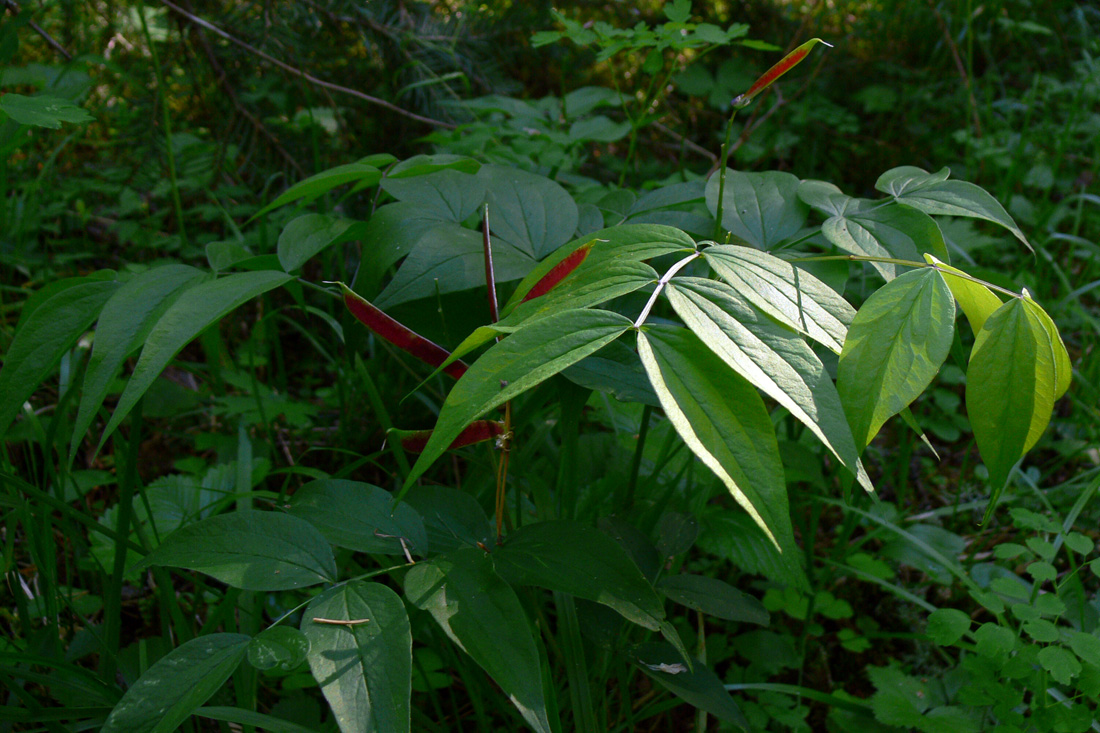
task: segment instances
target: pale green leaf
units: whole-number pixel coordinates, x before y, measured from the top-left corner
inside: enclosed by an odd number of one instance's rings
[[[856,199],[845,207],[845,212],[831,217],[822,224],[822,232],[827,240],[842,250],[856,255],[918,261],[922,252],[932,252],[942,259],[946,259],[947,251],[943,236],[934,220],[926,214],[911,208],[894,205],[883,206],[877,202]],[[897,276],[898,265],[888,262],[869,262],[884,279],[891,280]]]
[[[909,405],[930,383],[949,353],[954,329],[954,299],[939,272],[929,268],[908,272],[892,280],[873,294],[862,306],[849,329],[837,370],[837,385],[857,446],[862,450],[875,436],[885,421]]]
[[[980,332],[987,318],[1002,305],[1002,301],[986,286],[967,277],[963,271],[942,262],[932,255],[924,254],[925,259],[939,270],[952,293],[965,314],[975,334]]]
[[[777,257],[745,247],[723,245],[709,247],[703,251],[704,257],[719,276],[739,293],[771,317],[803,333],[838,354],[842,349],[849,325],[855,315],[855,310],[838,294],[813,275]]]
[[[668,284],[665,291],[676,312],[696,335],[731,368],[788,410],[812,431],[843,465],[860,478],[861,484],[869,491],[874,490],[860,464],[856,445],[836,388],[820,360],[798,334],[764,315],[729,286],[719,282],[694,278],[678,278]]]
[[[679,435],[700,460],[717,475],[737,502],[749,513],[784,557],[787,583],[801,586],[805,584],[790,518],[784,477],[773,427],[759,395],[751,385],[731,370],[692,333],[682,327],[648,326],[638,334],[639,355],[664,411]]]

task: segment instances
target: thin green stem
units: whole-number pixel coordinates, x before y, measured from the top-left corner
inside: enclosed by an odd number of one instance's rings
[[[722,234],[724,230],[722,225],[724,194],[728,155],[732,134],[732,126],[737,113],[737,108],[733,108],[727,124],[725,138],[720,152],[719,169],[719,192],[716,209],[715,240],[721,242],[723,239]]]

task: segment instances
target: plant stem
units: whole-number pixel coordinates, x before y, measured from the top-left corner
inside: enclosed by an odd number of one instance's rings
[[[634,324],[635,329],[640,328],[648,316],[665,285],[684,267],[693,260],[701,256],[700,252],[695,252],[676,263],[660,278],[655,289]]]
[[[724,195],[728,155],[732,134],[732,126],[737,113],[736,106],[732,111],[727,124],[725,139],[721,148],[719,163],[719,192],[716,209],[715,240],[721,242],[724,229],[722,225]]]

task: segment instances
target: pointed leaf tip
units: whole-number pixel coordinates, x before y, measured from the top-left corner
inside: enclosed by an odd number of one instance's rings
[[[342,283],[338,283],[342,289],[345,305],[354,316],[369,329],[383,339],[433,367],[438,367],[446,362],[451,355],[446,350],[408,328],[385,313]],[[461,360],[456,360],[446,366],[443,371],[456,379],[460,379],[469,367]]]

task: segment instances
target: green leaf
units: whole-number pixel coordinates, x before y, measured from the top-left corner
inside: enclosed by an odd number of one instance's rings
[[[660,599],[634,563],[617,542],[595,528],[571,521],[559,520],[529,524],[511,533],[493,555],[496,571],[511,585],[532,585],[563,592],[603,604],[619,612],[624,618],[651,630],[658,630],[665,613]]]
[[[853,474],[858,476],[865,489],[874,490],[860,462],[857,448],[836,388],[820,360],[798,334],[762,314],[728,285],[719,282],[694,278],[680,278],[668,283],[665,291],[676,312],[696,335],[731,368],[775,400],[806,425]]]
[[[1026,237],[1000,203],[987,192],[975,184],[956,180],[946,180],[950,172],[946,167],[936,174],[929,174],[919,168],[901,167],[884,173],[876,183],[876,189],[893,196],[898,203],[915,208],[927,214],[969,217],[981,219],[995,223],[1007,229],[1031,250],[1031,246]]]
[[[40,95],[30,97],[14,93],[8,93],[0,96],[0,112],[6,113],[15,122],[21,125],[28,125],[59,129],[63,123],[83,123],[93,121],[93,117],[82,108],[70,101],[56,96]]]
[[[489,220],[492,233],[533,258],[540,259],[570,240],[578,224],[578,209],[573,199],[560,185],[548,178],[517,169],[494,165],[484,165],[477,174],[486,186],[486,201],[489,205]],[[499,245],[494,238],[494,245]]]
[[[779,258],[744,247],[722,245],[705,248],[703,255],[719,277],[768,315],[817,341],[836,353],[841,352],[849,325],[855,315],[855,310],[842,297],[813,275]]]
[[[345,184],[356,183],[358,188],[376,185],[382,178],[382,172],[374,166],[360,163],[353,163],[334,167],[310,177],[292,186],[251,217],[249,222],[275,209],[295,201],[301,200],[305,203],[309,203],[331,190]]]
[[[288,626],[275,626],[261,631],[251,642],[248,648],[248,661],[254,668],[264,671],[274,670],[283,673],[289,673],[306,661],[310,646],[310,642],[300,630]]]
[[[388,171],[386,176],[389,181],[423,176],[442,171],[452,171],[467,174],[475,174],[483,166],[480,162],[470,157],[450,154],[441,154],[429,155],[424,154],[411,157],[399,163]],[[364,159],[358,162],[368,162]]]
[[[483,242],[481,233],[452,224],[442,224],[424,232],[393,278],[373,302],[379,307],[385,309],[416,299],[486,286]],[[505,242],[493,240],[493,258],[495,279],[498,284],[520,279],[537,264],[527,254]]]
[[[772,171],[747,173],[727,169],[723,194],[721,227],[735,236],[759,249],[768,250],[781,241],[797,233],[804,225],[808,208],[797,196],[800,179],[788,173]],[[714,173],[708,181],[705,194],[707,207],[712,215],[717,216],[720,181],[719,171]]]
[[[658,583],[658,587],[669,598],[675,602],[721,619],[765,625],[769,623],[769,613],[759,600],[718,579],[700,575],[682,574],[664,577]]]
[[[954,319],[954,301],[943,278],[936,270],[929,268],[908,272],[889,282],[869,297],[856,315],[848,332],[837,370],[837,386],[858,447],[862,450],[875,436],[885,421],[909,405],[930,383],[948,354],[953,337]]]
[[[1050,673],[1052,678],[1061,685],[1068,685],[1082,670],[1082,666],[1079,660],[1068,650],[1060,646],[1051,645],[1045,647],[1038,652],[1038,660],[1041,666]]]
[[[1100,639],[1096,635],[1081,631],[1071,631],[1069,634],[1069,643],[1071,648],[1078,657],[1094,666],[1100,666]]]
[[[362,257],[354,284],[357,293],[374,297],[383,278],[391,266],[410,253],[423,235],[435,227],[448,223],[446,219],[433,216],[414,203],[395,202],[378,208],[368,221],[362,235],[363,245]]]
[[[930,706],[931,696],[927,682],[922,682],[906,675],[896,667],[877,667],[869,666],[866,673],[877,690],[870,700],[877,721],[907,729],[921,726],[924,711]]]
[[[299,269],[311,258],[330,246],[361,238],[366,228],[366,223],[348,219],[340,219],[330,215],[318,214],[306,214],[291,221],[285,226],[278,239],[277,250],[279,261],[284,270],[289,273]]]
[[[444,552],[454,549],[475,547],[479,543],[489,547],[493,534],[487,516],[475,498],[466,492],[442,486],[418,486],[409,491],[404,501],[416,510],[422,518],[432,552]]]
[[[979,626],[975,633],[976,651],[982,656],[1002,665],[1007,660],[1010,653],[1015,645],[1016,637],[1012,629],[998,625],[996,622],[987,622]]]
[[[151,329],[133,373],[100,440],[100,448],[177,353],[204,330],[250,299],[290,281],[291,276],[281,272],[260,271],[233,274],[191,287],[172,304]]]
[[[568,133],[569,141],[574,142],[595,141],[608,143],[618,141],[630,133],[631,127],[629,122],[615,122],[602,114],[577,120],[571,126]]]
[[[307,522],[296,517],[272,512],[242,510],[208,518],[182,528],[171,534],[136,566],[135,570],[151,565],[180,567],[205,573],[235,588],[258,591],[288,590],[336,580],[337,572],[331,548],[323,536]]]
[[[311,644],[308,658],[311,670],[331,708],[342,733],[398,733],[411,730],[411,714],[412,634],[405,607],[399,596],[386,586],[362,581],[353,581],[328,590],[312,601],[303,614],[300,628]],[[354,622],[346,624],[326,623],[320,620]]]
[[[930,615],[928,621],[927,632],[935,644],[943,646],[949,646],[955,644],[970,627],[971,622],[969,616],[960,610],[951,608],[944,608],[933,611]]]
[[[412,178],[388,176],[381,183],[381,188],[400,202],[416,207],[418,216],[438,219],[460,223],[476,212],[485,200],[486,192],[486,182],[482,177],[447,169]]]
[[[966,395],[967,411],[980,453],[989,470],[990,480],[995,498],[1005,486],[1012,467],[1038,441],[1050,420],[1057,388],[1058,376],[1050,337],[1035,308],[1028,305],[1023,298],[1012,298],[989,317],[976,337],[969,361]]]
[[[361,552],[395,555],[404,555],[406,546],[410,552],[423,556],[427,554],[428,540],[423,523],[415,509],[405,504],[393,505],[393,495],[388,491],[367,483],[335,479],[324,479],[311,482],[297,490],[290,502],[288,510],[290,514],[305,520],[320,531],[327,541],[337,546]]]
[[[1053,356],[1056,375],[1056,383],[1054,395],[1055,402],[1061,398],[1067,391],[1072,379],[1072,364],[1065,346],[1056,325],[1047,313],[1030,296],[1025,290],[1023,299],[1031,314],[1038,318],[1046,331],[1050,340],[1053,351]]]
[[[100,312],[92,349],[84,379],[82,396],[73,431],[70,455],[74,455],[110,390],[111,383],[128,357],[143,345],[154,325],[172,303],[187,289],[196,285],[207,276],[201,270],[182,264],[171,264],[147,270],[137,275],[116,290]]]
[[[703,710],[723,721],[736,725],[743,731],[753,730],[734,700],[715,673],[702,664],[695,664],[691,670],[684,665],[678,651],[671,645],[658,642],[651,642],[640,645],[633,652],[633,661],[640,670],[663,687],[698,709]]]
[[[987,318],[1002,305],[1002,301],[986,286],[967,277],[963,271],[942,262],[932,255],[924,254],[925,260],[936,267],[943,276],[946,283],[965,314],[975,334],[981,331]]]
[[[922,252],[931,252],[941,259],[947,259],[947,251],[943,236],[937,224],[930,216],[914,209],[896,205],[882,206],[880,202],[853,199],[843,213],[829,218],[822,226],[822,232],[827,240],[842,250],[858,255],[918,261]],[[897,276],[897,265],[886,262],[871,262],[871,264],[887,282]]]
[[[568,310],[548,316],[512,334],[493,346],[472,365],[447,396],[431,438],[413,468],[404,485],[404,492],[438,458],[469,423],[594,352],[617,338],[633,325],[628,319],[615,313],[596,310]]]
[[[530,295],[535,286],[544,280],[551,271],[582,249],[587,250],[587,256],[571,271],[573,277],[581,278],[587,268],[595,268],[610,259],[621,261],[641,261],[667,254],[694,251],[696,247],[694,240],[682,231],[668,226],[649,224],[630,224],[609,228],[594,232],[574,241],[571,245],[561,247],[531,270],[517,287],[515,292],[500,312],[506,316]]]
[[[3,366],[0,370],[0,435],[4,434],[24,404],[58,364],[62,356],[73,346],[96,319],[104,305],[121,285],[115,281],[90,280],[76,283],[57,292],[43,302],[35,304],[33,312],[25,319],[21,318],[15,336],[3,357]]]
[[[784,581],[797,586],[805,585],[791,523],[782,466],[773,427],[763,402],[754,388],[731,370],[690,331],[680,327],[650,326],[638,333],[638,349],[642,362],[664,410],[677,432],[697,457],[718,476],[734,498],[753,518],[783,556],[787,576]]]
[[[244,657],[250,641],[250,637],[240,634],[220,633],[194,638],[168,653],[149,668],[129,689],[112,711],[102,729],[102,733],[171,733],[220,688],[233,672]]]
[[[416,564],[405,577],[405,593],[409,601],[419,608],[428,611],[448,636],[488,673],[512,701],[530,726],[540,733],[550,733],[551,727],[547,715],[541,673],[542,665],[525,612],[512,588],[495,572],[489,556],[479,549],[462,549]]]
[[[307,727],[269,715],[234,707],[222,706],[204,706],[195,710],[194,715],[214,720],[236,723],[242,726],[253,726],[267,733],[315,733],[315,729]]]
[[[663,12],[670,22],[675,23],[686,23],[690,19],[691,5],[691,0],[674,0],[671,2],[666,2],[663,8]]]

